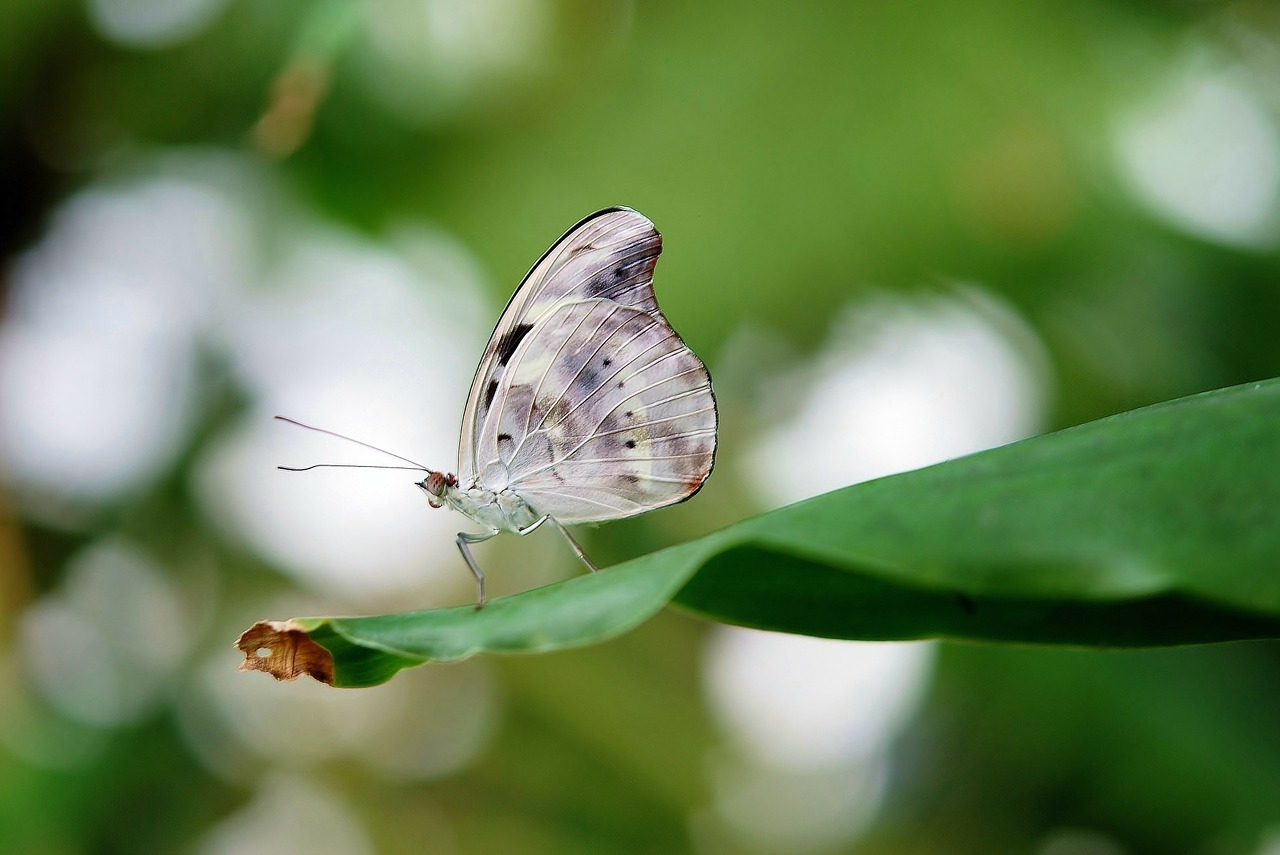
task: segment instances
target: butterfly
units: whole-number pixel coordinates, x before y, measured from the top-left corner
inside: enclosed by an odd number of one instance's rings
[[[613,207],[588,215],[557,240],[524,277],[501,316],[478,365],[463,414],[456,475],[413,464],[428,474],[417,484],[433,508],[449,507],[480,526],[481,532],[460,531],[455,541],[477,584],[477,609],[486,602],[485,577],[469,547],[508,531],[523,536],[550,522],[590,571],[598,570],[565,526],[622,519],[684,501],[699,491],[714,466],[719,418],[709,373],[660,312],[651,281],[663,242],[652,222],[631,208]]]

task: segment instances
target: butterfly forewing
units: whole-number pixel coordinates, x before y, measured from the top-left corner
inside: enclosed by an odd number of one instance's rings
[[[507,486],[538,512],[568,523],[621,518],[679,501],[695,493],[711,470],[715,451],[716,413],[708,374],[702,364],[655,309],[650,312],[597,298],[563,303],[540,321],[513,353],[493,396],[490,415],[481,426],[476,451],[480,482],[495,490]]]
[[[651,222],[642,215],[625,207],[603,210],[584,219],[558,240],[529,272],[504,311],[479,364],[464,413],[459,450],[459,480],[468,484],[480,472],[476,454],[481,432],[495,404],[495,397],[513,358],[529,336],[565,304],[588,299],[601,299],[650,313],[658,313],[652,286],[653,270],[661,250],[661,238]]]

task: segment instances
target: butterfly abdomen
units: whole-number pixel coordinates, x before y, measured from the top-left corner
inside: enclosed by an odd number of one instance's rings
[[[507,489],[496,491],[477,486],[466,490],[453,486],[447,490],[442,498],[449,507],[485,527],[497,531],[518,532],[529,527],[538,521],[540,515],[522,497]]]

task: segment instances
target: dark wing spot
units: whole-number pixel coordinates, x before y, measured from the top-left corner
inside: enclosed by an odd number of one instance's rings
[[[588,367],[584,367],[579,373],[575,379],[575,385],[581,389],[594,391],[599,385],[599,373]]]
[[[504,442],[510,442],[514,440],[511,434],[505,433],[499,433],[497,439],[499,443]]]
[[[606,357],[603,361],[603,366],[607,367],[611,366],[612,362],[611,358]]]
[[[500,366],[506,366],[523,339],[534,327],[530,324],[521,323],[517,325],[500,337],[496,345],[495,352]]]
[[[630,418],[632,418],[634,414],[633,411],[626,411],[625,413],[625,417]]]
[[[534,415],[540,415],[550,424],[559,424],[568,416],[572,406],[561,396],[551,400],[548,395],[536,400],[534,404]]]
[[[627,440],[624,445],[629,449],[634,449],[637,444],[635,440]]]
[[[616,385],[616,388],[621,389],[624,387],[624,381],[618,381]]]
[[[626,473],[620,476],[623,482],[633,485],[639,483],[639,479],[638,475],[631,473]]]
[[[494,379],[490,381],[484,395],[484,406],[485,410],[490,409],[498,387],[498,381]]]
[[[607,271],[602,271],[593,278],[586,288],[588,295],[592,297],[600,297],[613,298],[627,291],[625,287],[619,288],[620,284],[631,275],[631,270],[638,264],[634,261],[629,263],[625,262],[619,264]],[[642,263],[646,260],[642,258],[638,263]]]

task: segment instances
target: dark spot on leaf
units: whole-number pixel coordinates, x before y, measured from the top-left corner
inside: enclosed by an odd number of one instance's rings
[[[487,411],[491,406],[498,387],[498,381],[494,379],[490,381],[484,395],[484,407]]]
[[[506,366],[525,337],[532,329],[532,325],[523,323],[516,326],[500,337],[496,345],[495,352],[500,366]]]

